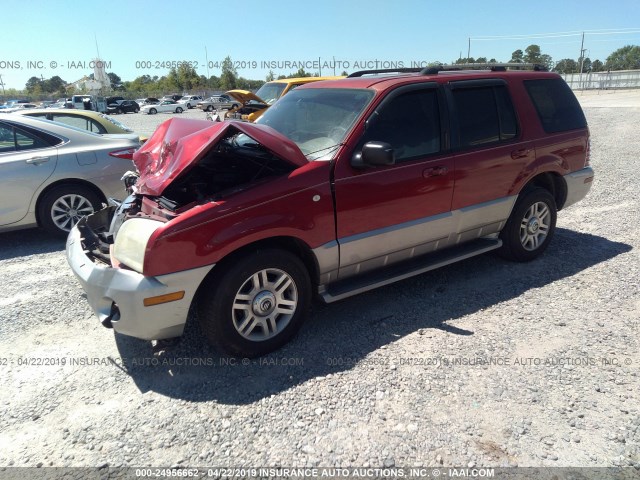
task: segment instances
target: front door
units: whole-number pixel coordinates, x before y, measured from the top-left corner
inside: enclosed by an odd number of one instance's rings
[[[385,97],[367,121],[365,130],[354,152],[338,160],[335,171],[335,192],[337,223],[337,238],[340,248],[340,265],[339,278],[343,278],[433,251],[449,237],[451,229],[451,206],[454,182],[454,167],[444,132],[443,97],[435,83],[401,87]],[[358,169],[351,166],[350,159],[368,141],[388,142],[394,149],[396,161],[394,165]]]

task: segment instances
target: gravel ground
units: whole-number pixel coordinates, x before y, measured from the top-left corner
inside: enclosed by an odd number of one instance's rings
[[[165,466],[182,465],[245,466],[561,466],[640,466],[639,295],[640,200],[638,196],[640,96],[636,91],[635,104],[612,107],[594,96],[581,96],[592,132],[592,163],[598,174],[588,199],[559,213],[557,235],[544,257],[528,264],[511,264],[489,254],[331,305],[314,304],[310,319],[296,339],[277,353],[252,361],[227,359],[204,344],[194,323],[178,345],[162,349],[147,342],[115,335],[98,324],[64,258],[63,244],[36,230],[0,234],[0,335],[2,376],[0,394],[0,466]],[[145,135],[169,115],[128,115],[120,119]],[[202,111],[182,115],[202,119]]]

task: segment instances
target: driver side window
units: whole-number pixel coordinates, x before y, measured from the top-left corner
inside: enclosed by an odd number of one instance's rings
[[[371,117],[370,124],[359,144],[359,150],[366,142],[375,141],[390,143],[394,150],[396,161],[400,162],[422,157],[439,152],[441,148],[440,141],[440,119],[437,94],[436,89],[428,89],[408,92],[398,95],[382,105],[377,114]]]

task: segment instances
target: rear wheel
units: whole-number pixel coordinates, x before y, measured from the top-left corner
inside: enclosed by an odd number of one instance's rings
[[[508,259],[523,262],[535,259],[547,249],[555,231],[557,216],[557,209],[554,197],[547,190],[538,187],[525,192],[522,197],[516,203],[510,217],[500,235],[503,245],[499,251],[502,256]]]
[[[183,112],[183,109],[181,107],[177,107],[175,111],[175,112],[179,114]]]
[[[295,335],[305,319],[311,296],[311,284],[306,268],[299,258],[285,250],[269,249],[251,253],[237,261],[222,265],[201,287],[199,299],[199,319],[202,330],[209,342],[228,353],[235,356],[254,357],[266,354],[281,347]]]
[[[213,107],[214,106],[210,105],[208,107],[207,105],[206,111],[211,112],[213,111]]]
[[[62,236],[66,236],[73,226],[83,217],[92,213],[101,208],[102,202],[96,193],[88,187],[81,185],[61,185],[50,190],[41,198],[38,208],[38,216],[41,226],[54,235]]]
[[[149,114],[156,114],[157,112],[158,111],[154,108],[152,108],[149,110]]]

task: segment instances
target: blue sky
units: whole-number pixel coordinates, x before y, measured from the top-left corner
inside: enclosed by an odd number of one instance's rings
[[[58,75],[66,81],[74,81],[93,71],[82,64],[96,57],[96,37],[101,57],[111,65],[109,69],[128,81],[145,74],[163,76],[168,70],[160,62],[185,60],[196,62],[198,74],[221,74],[215,64],[228,55],[242,67],[242,61],[250,68],[238,68],[238,73],[246,78],[261,79],[269,72],[262,62],[326,62],[337,61],[336,73],[356,70],[355,62],[371,66],[376,60],[411,66],[411,62],[453,61],[461,54],[465,57],[471,36],[471,57],[485,56],[507,62],[514,50],[536,43],[555,60],[579,57],[581,36],[563,33],[588,31],[584,46],[590,58],[603,60],[614,50],[628,44],[640,45],[640,0],[613,0],[606,2],[563,0],[509,1],[473,0],[334,0],[306,2],[299,0],[243,0],[235,2],[185,0],[169,4],[153,1],[114,0],[81,3],[68,1],[4,0],[3,5],[0,73],[6,88],[23,88],[29,77]],[[297,69],[274,68],[276,74],[289,74]],[[536,38],[532,36],[560,32],[563,36]],[[481,39],[490,36],[513,36],[521,38]],[[321,74],[333,74],[333,70],[325,67]],[[631,33],[610,33],[619,30],[635,31]]]

